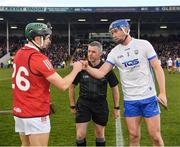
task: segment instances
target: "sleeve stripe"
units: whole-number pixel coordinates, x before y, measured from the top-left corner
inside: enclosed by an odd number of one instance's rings
[[[50,65],[48,60],[44,60],[43,62],[49,70],[53,69],[51,67],[51,65]]]
[[[155,55],[149,58],[148,59],[149,61],[157,57],[157,55]]]
[[[48,64],[47,65],[46,60],[43,61],[47,68],[50,70],[50,68]]]
[[[52,65],[49,60],[46,60],[47,63],[51,69],[53,68]]]
[[[106,61],[106,62],[114,66],[115,64],[107,60]]]

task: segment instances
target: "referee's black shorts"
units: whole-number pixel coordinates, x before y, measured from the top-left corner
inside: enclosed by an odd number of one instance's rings
[[[106,126],[107,122],[108,122],[108,118],[109,112],[107,101],[105,100],[106,101],[98,102],[90,102],[82,101],[78,101],[76,105],[76,112],[77,110],[76,117],[76,123],[81,123],[90,121],[91,119],[97,124],[102,126]]]

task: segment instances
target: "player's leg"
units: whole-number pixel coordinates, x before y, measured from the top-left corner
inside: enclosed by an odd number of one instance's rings
[[[91,107],[92,115],[92,119],[94,123],[95,132],[96,140],[96,146],[105,146],[105,127],[108,121],[109,110],[108,107],[107,101],[103,101],[105,102],[100,102],[102,103],[98,104],[98,101],[96,105],[93,106],[95,107]]]
[[[167,66],[167,70],[170,75],[170,66]]]
[[[129,146],[139,146],[140,144],[140,140],[141,136],[140,131],[140,126],[142,118],[142,113],[139,105],[139,101],[135,100],[133,101],[124,101],[124,113],[126,124],[128,129],[129,137]]]
[[[164,146],[163,140],[161,136],[160,125],[160,115],[157,115],[149,118],[145,118],[145,119],[147,126],[148,132],[152,140],[153,144],[153,146]]]
[[[172,71],[172,66],[170,66],[169,68],[169,72],[171,75]]]
[[[95,130],[96,142],[96,146],[105,146],[105,126],[104,126],[94,123]]]
[[[79,146],[86,146],[86,135],[88,123],[89,122],[91,118],[91,114],[88,107],[85,104],[78,101],[78,103],[76,105],[76,145]]]
[[[50,133],[44,133],[40,134],[33,134],[29,135],[30,145],[33,146],[48,146],[49,134]]]
[[[25,119],[25,134],[28,135],[29,135],[29,139],[31,147],[32,146],[48,146],[49,135],[50,131],[50,121],[49,116],[47,116],[43,117],[29,118]]]
[[[172,73],[174,74],[175,72],[175,67],[173,65],[171,68]]]
[[[160,129],[160,110],[158,102],[157,97],[153,96],[155,97],[150,98],[145,101],[144,100],[143,115],[145,119],[145,121],[147,125],[148,132],[152,140],[154,146],[163,146],[164,144],[161,136]]]
[[[140,146],[140,137],[141,139],[140,126],[142,117],[138,116],[136,117],[125,117],[126,124],[128,129],[129,135],[129,146]]]
[[[21,142],[21,146],[23,147],[26,146],[30,146],[29,136],[24,134],[25,133],[19,133],[20,138]]]
[[[18,132],[20,137],[21,142],[21,146],[30,146],[29,138],[28,135],[25,135],[25,120],[23,118],[19,118],[15,116],[14,115],[15,125],[15,132]]]
[[[86,146],[86,134],[87,130],[88,122],[84,122],[86,123],[76,123],[76,145],[79,146]]]

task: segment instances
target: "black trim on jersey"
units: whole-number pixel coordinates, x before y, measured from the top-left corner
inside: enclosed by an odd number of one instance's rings
[[[34,73],[31,69],[30,66],[30,59],[33,54],[37,53],[38,52],[34,52],[31,54],[30,55],[28,59],[28,67],[31,73],[37,76],[41,77],[42,75]]]

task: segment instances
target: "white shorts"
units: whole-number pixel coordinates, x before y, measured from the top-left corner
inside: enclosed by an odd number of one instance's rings
[[[34,134],[49,133],[51,128],[50,123],[50,121],[49,116],[42,117],[28,118],[21,118],[14,116],[15,122],[15,132],[19,132],[21,134],[27,135]]]

